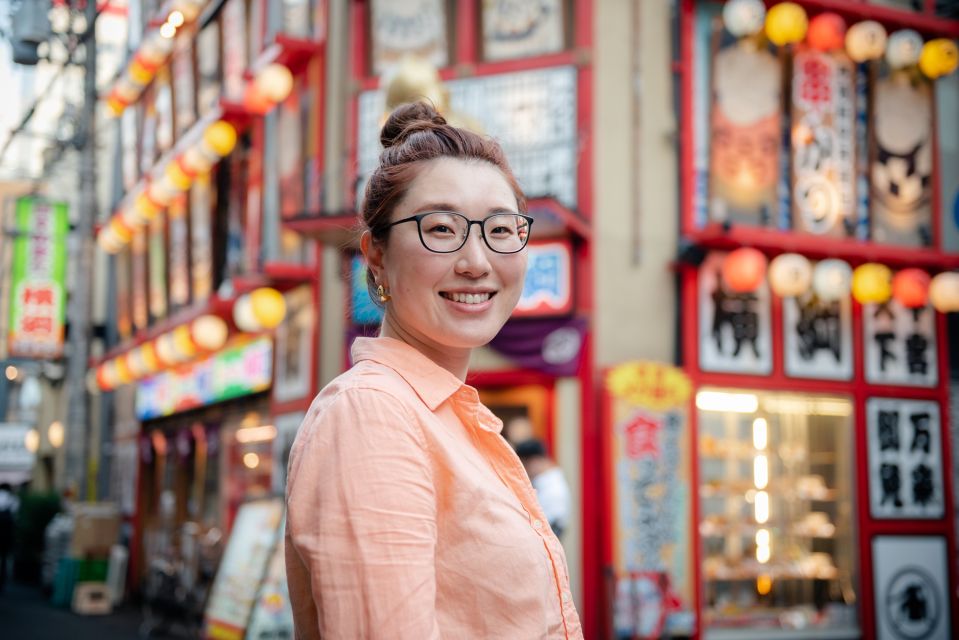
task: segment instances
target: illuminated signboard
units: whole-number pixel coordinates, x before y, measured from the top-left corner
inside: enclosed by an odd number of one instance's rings
[[[572,253],[570,245],[567,241],[555,240],[556,241],[530,242],[527,248],[528,256],[528,267],[522,295],[512,317],[547,316],[563,315],[571,312],[573,304],[572,285]]]

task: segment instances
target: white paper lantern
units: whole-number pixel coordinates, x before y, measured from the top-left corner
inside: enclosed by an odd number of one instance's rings
[[[850,291],[852,271],[848,263],[838,259],[827,259],[817,263],[813,271],[813,289],[820,300],[826,302],[839,300],[847,295]]]
[[[251,297],[249,294],[245,294],[236,300],[233,307],[233,318],[237,328],[242,331],[251,333],[259,331],[261,327],[258,322],[254,313]]]
[[[813,270],[809,260],[800,254],[792,253],[786,253],[778,256],[771,261],[768,271],[767,276],[771,288],[775,294],[781,297],[796,297],[808,291],[812,283],[813,275]]]
[[[737,37],[749,36],[757,33],[763,28],[766,12],[765,6],[761,0],[729,0],[723,7],[722,16],[725,27],[731,34]]]
[[[176,349],[173,332],[167,332],[156,339],[155,346],[157,355],[164,363],[175,364],[185,361],[185,356]]]
[[[930,284],[928,293],[929,299],[934,307],[939,311],[943,313],[955,312],[959,311],[959,273],[953,272],[943,272],[933,277]]]
[[[898,69],[918,64],[923,45],[923,39],[919,33],[911,29],[903,29],[894,32],[890,35],[887,43],[885,57],[891,68]]]
[[[220,317],[213,315],[204,315],[193,321],[190,328],[193,340],[196,345],[202,349],[208,351],[216,351],[223,347],[227,339],[229,332],[226,322]]]
[[[853,60],[860,63],[869,60],[876,60],[883,56],[886,46],[887,37],[885,29],[877,21],[868,20],[854,24],[846,33],[846,51]]]

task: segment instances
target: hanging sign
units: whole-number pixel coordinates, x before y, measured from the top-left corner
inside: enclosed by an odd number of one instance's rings
[[[939,404],[934,401],[881,398],[870,398],[867,402],[867,432],[869,459],[870,512],[873,518],[942,518],[944,514],[944,495],[942,465],[941,430]]]
[[[720,270],[726,254],[713,252],[709,254],[700,267],[698,280],[699,350],[700,368],[705,371],[717,371],[737,373],[768,374],[772,369],[772,354],[770,296],[768,286],[764,281],[754,293],[735,293],[728,291],[721,281]]]
[[[61,356],[63,350],[66,298],[65,286],[67,251],[67,236],[69,225],[67,205],[63,203],[48,203],[33,197],[22,197],[15,202],[15,235],[11,265],[8,346],[10,356],[33,358],[55,358]]]
[[[938,363],[935,310],[929,306],[916,309],[906,309],[893,299],[881,305],[863,305],[863,315],[865,354],[865,375],[867,382],[875,384],[900,384],[933,387],[938,383]]]
[[[27,448],[26,443],[27,434],[32,428],[28,425],[22,424],[0,423],[0,478],[8,482],[8,476],[17,478],[19,483],[29,479],[29,475],[34,466],[36,455]]]
[[[516,317],[565,315],[571,312],[573,306],[572,283],[572,250],[568,241],[530,242],[527,247],[528,265],[522,295],[512,315]]]
[[[264,336],[248,341],[242,340],[205,359],[163,372],[139,383],[136,396],[136,414],[138,419],[144,420],[167,415],[266,390],[272,383],[273,346],[270,338]]]
[[[782,302],[783,308],[784,360],[785,373],[789,376],[822,379],[851,380],[853,372],[851,303],[848,295],[837,301],[823,302],[811,291],[798,297],[784,298]]]
[[[875,536],[872,540],[872,556],[874,583],[874,607],[878,640],[892,640],[945,639],[954,637],[951,633],[950,610],[954,604],[954,592],[950,589],[948,575],[954,556],[947,548],[946,538],[941,536],[904,536]]]
[[[855,66],[845,54],[821,52],[810,49],[800,49],[795,56],[793,65],[792,112],[792,205],[793,229],[821,235],[846,236],[846,221],[853,222],[856,210],[855,184],[856,142],[854,98],[855,92]]]
[[[681,369],[653,362],[629,362],[611,369],[605,378],[606,433],[611,433],[608,452],[611,465],[607,481],[612,489],[612,562],[615,583],[613,613],[617,637],[657,637],[693,634],[695,627],[694,589],[690,564],[693,560],[691,528],[687,526],[692,517],[689,480],[691,472],[688,407],[693,385]]]

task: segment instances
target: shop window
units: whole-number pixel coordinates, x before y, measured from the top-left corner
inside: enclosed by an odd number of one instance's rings
[[[700,520],[699,527],[703,564],[703,617],[711,637],[734,637],[743,628],[855,630],[857,623],[856,547],[852,401],[844,397],[716,390],[702,390],[697,395],[699,423]]]

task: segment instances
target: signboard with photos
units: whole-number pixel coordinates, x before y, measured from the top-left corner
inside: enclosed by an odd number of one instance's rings
[[[945,516],[945,491],[943,483],[941,422],[939,404],[935,401],[886,398],[870,398],[866,403],[869,478],[869,500],[871,517],[882,519],[937,519]]]
[[[721,268],[726,254],[714,252],[709,254],[700,266],[698,276],[699,365],[702,370],[709,371],[762,375],[770,373],[772,369],[771,305],[769,288],[765,281],[752,293],[734,293],[728,290],[721,280]]]
[[[867,382],[875,384],[897,384],[932,387],[938,383],[937,321],[935,308],[928,306],[908,310],[892,298],[887,303],[863,305],[863,337],[865,353],[865,377]]]

